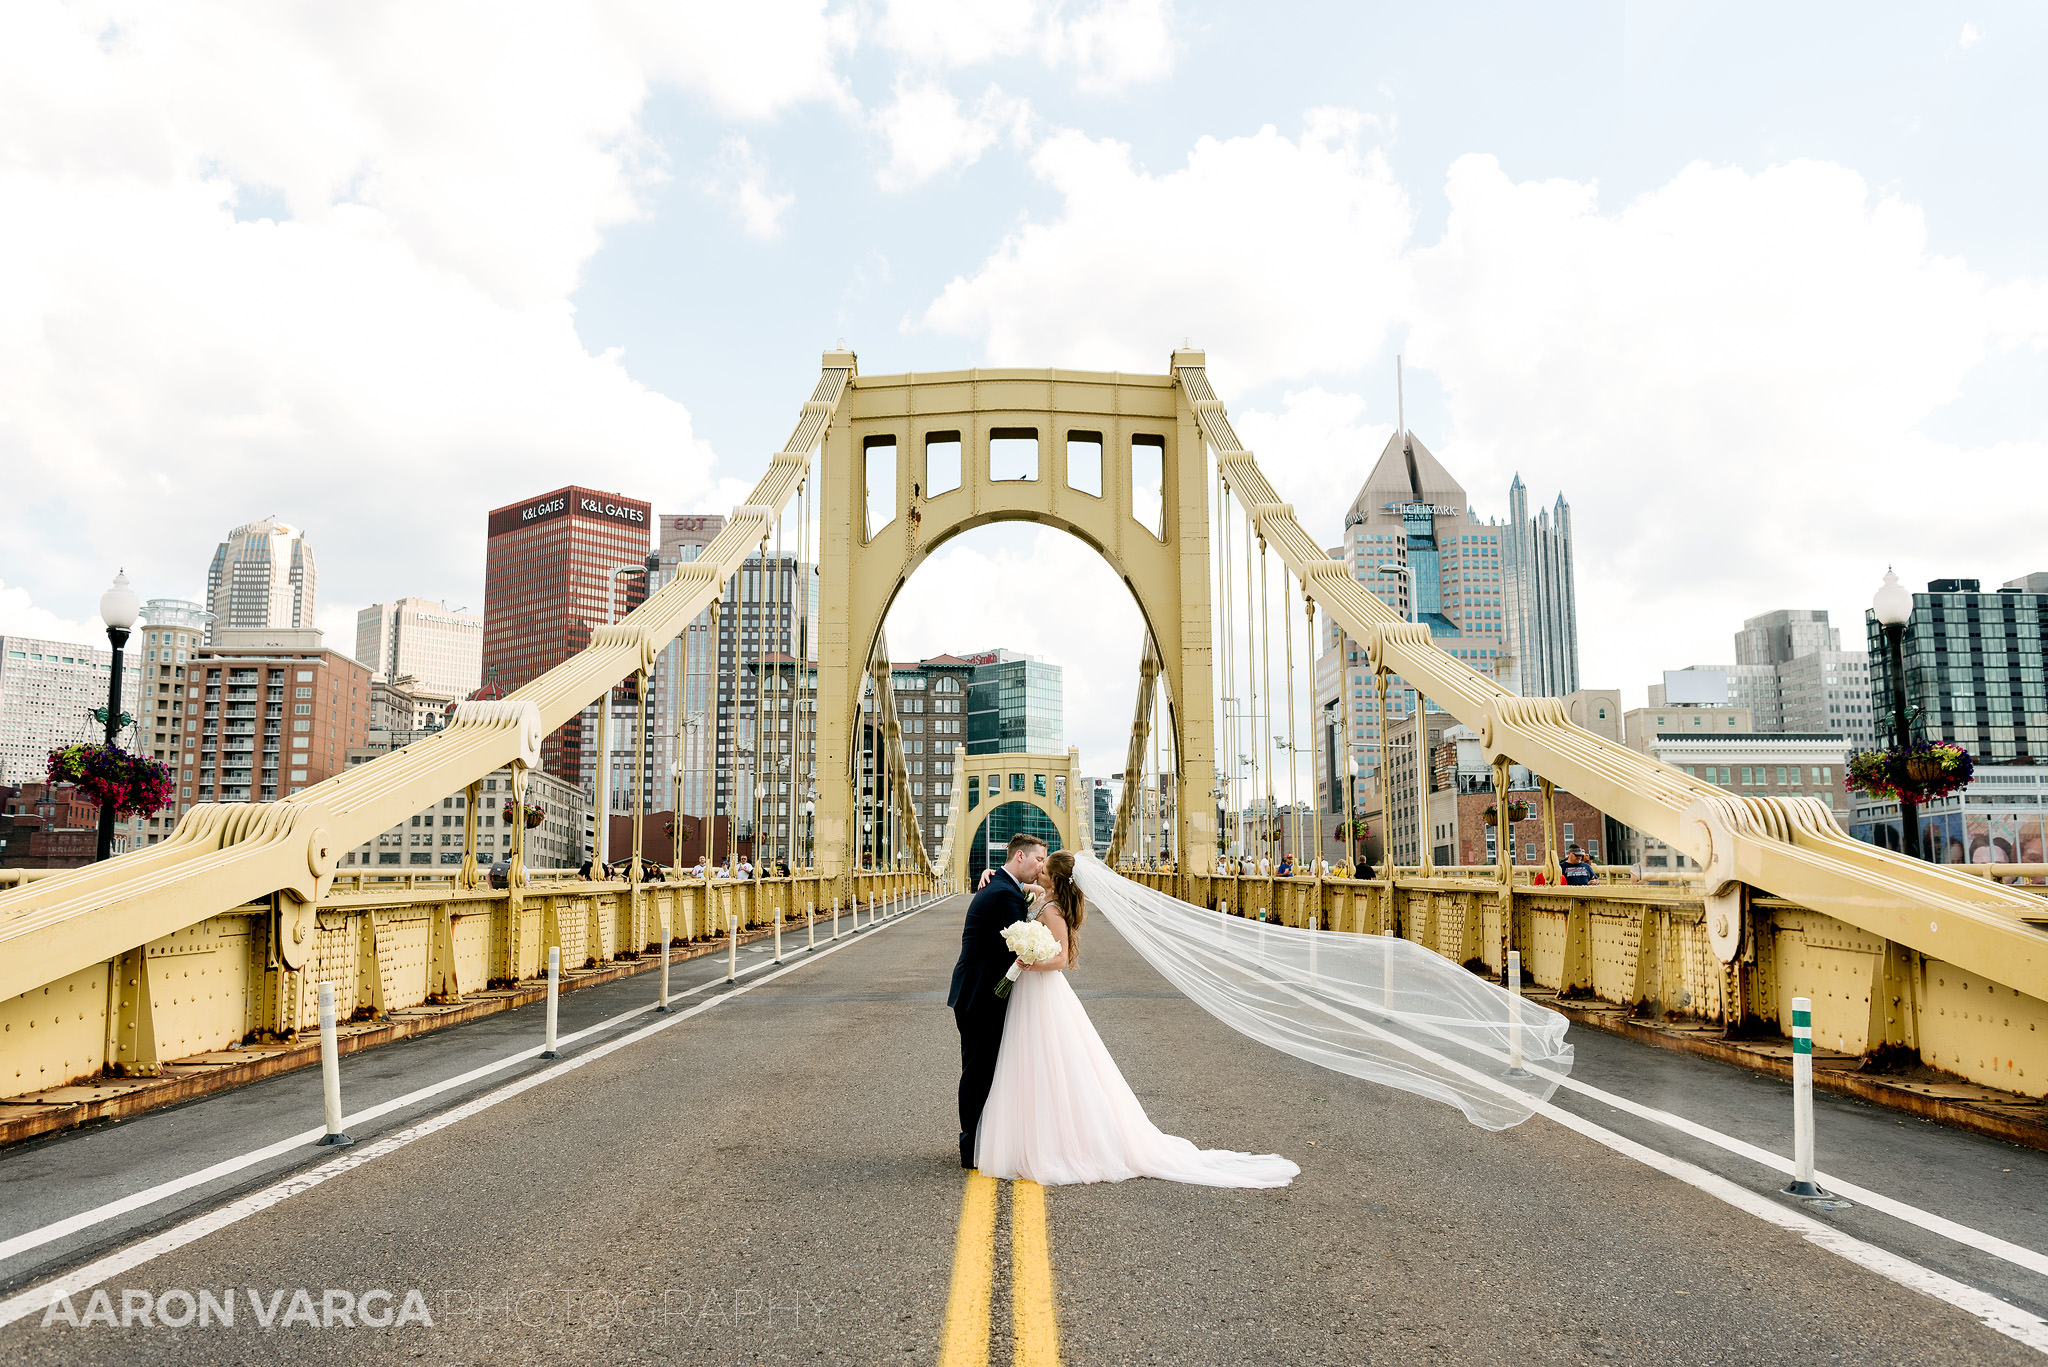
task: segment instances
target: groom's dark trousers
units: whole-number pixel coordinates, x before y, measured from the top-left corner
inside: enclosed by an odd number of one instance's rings
[[[976,1131],[992,1084],[1006,1016],[1007,999],[995,995],[995,986],[1005,975],[1015,957],[1000,935],[1006,926],[1029,917],[1028,904],[1016,880],[999,867],[986,885],[972,897],[965,919],[960,956],[955,968],[948,1001],[954,1012],[961,1042],[962,1070],[958,1093],[961,1165],[973,1167]]]

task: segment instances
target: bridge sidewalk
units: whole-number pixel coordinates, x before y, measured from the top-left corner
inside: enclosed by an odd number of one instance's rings
[[[1924,1067],[1904,1076],[1866,1072],[1862,1056],[1825,1049],[1817,1042],[1813,1052],[1815,1089],[1830,1091],[2004,1141],[2048,1152],[2048,1104],[2021,1094],[1984,1086]],[[1530,992],[1528,998],[1556,1010],[1578,1024],[1665,1049],[1722,1062],[1789,1081],[1792,1073],[1792,1046],[1788,1038],[1726,1039],[1717,1026],[1646,1020],[1632,1016],[1627,1008]]]

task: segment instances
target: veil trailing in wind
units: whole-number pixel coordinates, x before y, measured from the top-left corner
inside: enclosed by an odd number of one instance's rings
[[[1292,928],[1210,912],[1123,878],[1090,855],[1076,860],[1076,879],[1089,901],[1176,988],[1226,1025],[1264,1044],[1326,1068],[1455,1105],[1473,1124],[1496,1131],[1519,1123],[1553,1092],[1574,1061],[1565,1018],[1474,975],[1425,947],[1394,937]],[[1511,1044],[1518,1044],[1522,1068],[1510,1068]]]

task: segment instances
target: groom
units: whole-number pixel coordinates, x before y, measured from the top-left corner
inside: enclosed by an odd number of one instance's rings
[[[962,1071],[958,1092],[961,1167],[974,1167],[976,1129],[992,1085],[1006,1015],[1007,999],[995,995],[995,985],[1007,972],[1014,957],[1000,934],[1007,926],[1030,916],[1024,885],[1036,881],[1049,855],[1045,841],[1034,835],[1020,832],[1009,841],[1006,862],[988,877],[969,905],[964,924],[961,953],[953,974],[948,1004],[953,1008],[961,1041]]]

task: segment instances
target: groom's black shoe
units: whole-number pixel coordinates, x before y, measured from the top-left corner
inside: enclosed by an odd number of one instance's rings
[[[971,1144],[967,1136],[961,1135],[961,1168],[971,1169],[975,1166]]]

